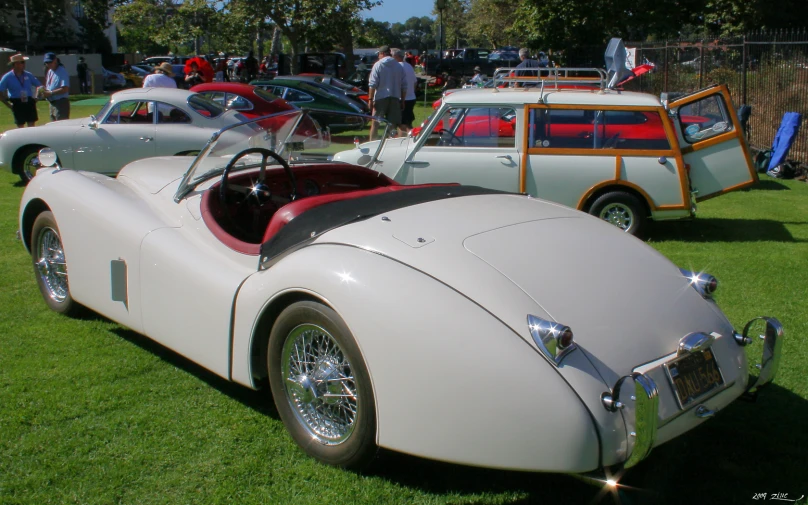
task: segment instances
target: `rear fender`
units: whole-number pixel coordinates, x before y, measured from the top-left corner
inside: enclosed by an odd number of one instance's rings
[[[286,296],[302,296],[317,299],[335,309],[349,327],[360,348],[368,368],[374,390],[378,420],[377,440],[380,446],[438,460],[500,468],[565,472],[586,472],[599,467],[599,438],[589,411],[558,371],[522,338],[486,310],[449,287],[413,268],[364,249],[333,244],[309,246],[279,261],[269,269],[252,275],[243,285],[236,299],[233,351],[233,380],[254,387],[263,370],[253,369],[251,357],[260,352],[272,323],[262,322],[262,314],[277,314],[280,308],[272,303]]]

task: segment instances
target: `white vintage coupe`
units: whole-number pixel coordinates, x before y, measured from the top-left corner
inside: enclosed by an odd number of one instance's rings
[[[710,297],[718,282],[707,274],[683,272],[646,244],[585,213],[528,196],[454,184],[405,186],[362,166],[330,162],[287,163],[287,149],[300,142],[285,142],[299,112],[291,112],[282,128],[267,132],[252,122],[220,131],[192,164],[174,156],[145,159],[126,165],[115,178],[53,166],[54,152],[39,153],[44,164],[23,193],[18,228],[48,307],[64,314],[87,308],[142,333],[226,379],[257,390],[268,383],[282,421],[305,452],[325,463],[354,468],[367,464],[380,447],[444,461],[495,468],[577,473],[638,464],[652,448],[697,426],[745,393],[771,381],[778,365],[784,332],[775,318],[756,318],[738,332]],[[763,335],[763,360],[757,377],[749,375],[745,346]]]
[[[161,155],[185,155],[198,153],[213,133],[227,125],[238,123],[244,119],[235,111],[229,111],[205,97],[185,90],[161,88],[136,88],[115,93],[96,115],[88,118],[63,120],[37,127],[10,130],[0,134],[0,167],[18,174],[24,182],[29,182],[38,166],[37,154],[40,149],[47,147],[54,150],[62,167],[115,175],[123,166],[138,159]]]

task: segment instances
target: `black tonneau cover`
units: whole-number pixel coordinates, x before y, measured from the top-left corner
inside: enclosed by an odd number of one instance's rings
[[[379,194],[375,194],[364,197],[327,203],[311,209],[293,219],[269,240],[261,245],[260,268],[268,268],[268,262],[287,250],[314,238],[328,231],[344,225],[363,220],[394,210],[423,203],[450,198],[489,194],[509,194],[504,192],[475,186],[442,186],[416,187],[408,189]]]

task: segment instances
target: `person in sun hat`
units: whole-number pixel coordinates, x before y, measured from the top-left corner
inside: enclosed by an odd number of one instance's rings
[[[40,81],[32,74],[25,69],[25,62],[29,58],[19,53],[12,55],[9,62],[12,69],[0,78],[0,100],[12,110],[15,125],[19,128],[26,126],[33,127],[38,119],[35,100],[36,91],[41,85]]]
[[[163,62],[159,66],[155,67],[154,72],[146,77],[143,82],[142,87],[155,87],[176,88],[178,83],[173,79],[174,73],[171,64],[167,62]]]
[[[69,119],[70,108],[69,95],[69,77],[68,72],[55,53],[49,52],[44,55],[44,64],[47,69],[46,78],[46,82],[43,96],[49,103],[49,112],[51,120],[54,121]]]

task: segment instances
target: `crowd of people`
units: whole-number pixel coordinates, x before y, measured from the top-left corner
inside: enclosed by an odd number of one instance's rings
[[[12,111],[15,125],[19,128],[27,126],[32,128],[39,119],[36,104],[36,100],[46,100],[49,105],[49,116],[52,121],[68,119],[70,114],[70,107],[69,96],[70,92],[68,72],[58,57],[53,53],[49,52],[44,55],[43,61],[45,68],[45,81],[44,85],[30,72],[26,68],[26,62],[30,59],[19,52],[10,57],[9,63],[12,68],[0,78],[0,101]]]

